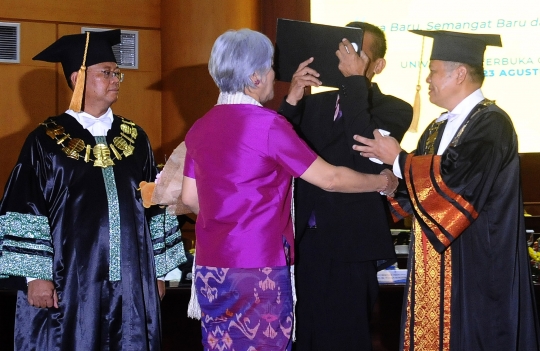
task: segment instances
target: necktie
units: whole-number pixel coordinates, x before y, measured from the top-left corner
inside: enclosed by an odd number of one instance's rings
[[[342,115],[342,111],[340,110],[340,106],[339,102],[340,98],[338,94],[335,110],[334,117],[334,121],[337,121]]]
[[[316,228],[316,224],[315,213],[316,212],[312,211],[310,216],[308,220],[308,228]]]

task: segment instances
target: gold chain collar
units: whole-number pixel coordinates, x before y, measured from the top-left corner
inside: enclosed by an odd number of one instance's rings
[[[70,134],[66,133],[63,126],[59,125],[54,120],[48,120],[40,124],[46,128],[46,134],[50,137],[55,140],[57,144],[62,146],[62,150],[67,156],[76,160],[81,158],[86,162],[94,161],[93,166],[105,168],[116,165],[113,160],[122,160],[123,157],[127,157],[133,154],[135,140],[138,134],[135,123],[127,120],[120,116],[122,123],[120,126],[121,131],[120,136],[116,136],[113,140],[113,145],[109,145],[101,143],[97,143],[93,148],[89,145],[79,138],[71,138]],[[111,150],[113,156],[111,159]]]

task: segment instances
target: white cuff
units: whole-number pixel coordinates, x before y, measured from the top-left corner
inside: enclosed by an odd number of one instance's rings
[[[394,161],[393,166],[393,172],[395,176],[401,179],[403,179],[403,178],[399,163],[399,154],[398,154]]]

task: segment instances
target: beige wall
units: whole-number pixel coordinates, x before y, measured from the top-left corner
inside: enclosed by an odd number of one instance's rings
[[[50,24],[19,21],[21,25],[21,62],[17,64],[0,64],[0,166],[0,194],[3,194],[3,188],[9,174],[17,158],[27,134],[48,116],[55,114],[57,109],[56,94],[57,77],[54,64],[44,65],[30,59],[39,51],[56,39],[56,27]],[[34,36],[33,33],[40,33]]]

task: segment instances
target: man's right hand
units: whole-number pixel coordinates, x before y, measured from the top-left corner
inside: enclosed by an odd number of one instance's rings
[[[317,78],[320,76],[318,72],[308,66],[309,64],[313,62],[314,58],[312,57],[305,61],[300,64],[297,70],[293,75],[288,95],[286,99],[287,103],[294,106],[303,98],[304,94],[304,88],[314,86],[317,87],[323,83]]]
[[[56,291],[52,282],[47,280],[36,279],[28,282],[28,293],[27,295],[29,304],[35,307],[40,308],[48,308],[53,307],[58,308],[58,299]]]
[[[346,77],[357,75],[364,76],[366,75],[366,71],[370,63],[370,59],[369,58],[364,51],[360,51],[360,53],[356,53],[353,46],[347,39],[343,39],[339,44],[339,48],[336,52],[336,56],[338,57],[339,61],[338,68],[342,74]]]

